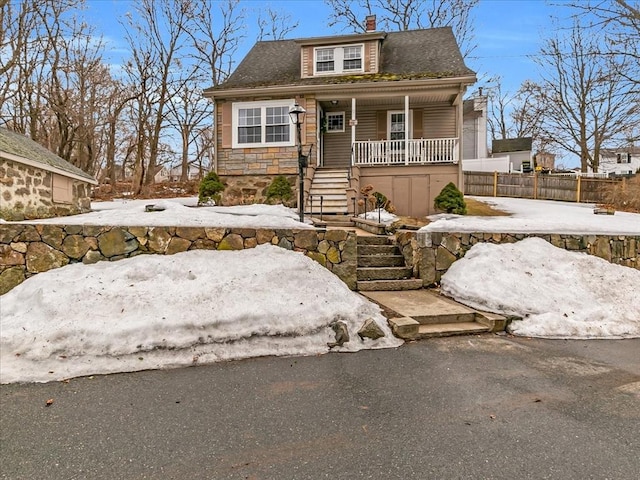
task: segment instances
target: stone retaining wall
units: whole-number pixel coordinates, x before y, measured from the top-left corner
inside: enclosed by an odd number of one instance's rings
[[[593,235],[522,233],[482,233],[422,232],[398,232],[395,237],[403,249],[407,265],[413,265],[425,287],[438,283],[451,264],[463,256],[476,243],[485,242],[498,244],[505,243],[513,243],[528,237],[539,237],[558,247],[571,251],[582,252],[597,256],[615,264],[640,269],[640,236],[626,235]]]
[[[88,264],[104,260],[112,261],[143,254],[171,254],[196,249],[225,250],[240,250],[267,243],[303,253],[327,268],[344,281],[351,290],[356,288],[356,233],[340,230],[289,229],[220,228],[184,227],[127,227],[76,225],[24,224],[1,224],[0,229],[0,296],[30,276],[72,263],[82,262]]]

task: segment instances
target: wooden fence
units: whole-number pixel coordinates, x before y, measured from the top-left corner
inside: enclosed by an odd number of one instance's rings
[[[468,195],[509,197],[556,200],[589,203],[606,203],[606,187],[615,183],[619,180],[592,178],[560,176],[533,173],[529,174],[488,172],[464,172],[464,193]]]

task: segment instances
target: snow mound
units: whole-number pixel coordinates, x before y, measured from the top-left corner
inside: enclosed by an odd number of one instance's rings
[[[499,244],[479,243],[472,247],[463,258],[455,262],[441,279],[442,292],[459,302],[476,309],[524,318],[511,324],[510,332],[517,335],[553,338],[625,338],[640,337],[640,297],[637,290],[640,283],[640,271],[630,268],[612,264],[602,259],[587,254],[568,251],[555,247],[540,238],[529,238],[513,244]]]
[[[388,225],[392,223],[398,219],[396,215],[389,212],[383,208],[380,208],[358,215],[358,217],[363,219],[370,220],[382,223]]]
[[[347,324],[351,339],[336,351],[355,351],[365,348],[398,347],[402,342],[393,336],[378,306],[349,290],[345,284],[323,267],[302,254],[269,245],[241,251],[218,251],[196,250],[168,256],[143,255],[114,262],[100,262],[92,265],[74,264],[33,276],[1,297],[2,309],[0,337],[0,383],[42,382],[86,375],[164,368],[267,355],[309,355],[329,352],[327,343],[335,339],[330,324],[340,319]],[[360,339],[356,332],[369,317],[382,328],[387,336],[376,340]]]

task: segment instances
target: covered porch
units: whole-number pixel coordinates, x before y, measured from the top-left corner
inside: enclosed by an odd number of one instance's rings
[[[451,88],[416,92],[411,94],[373,94],[369,97],[355,96],[345,98],[338,96],[327,98],[323,95],[317,97],[318,167],[340,168],[386,166],[446,164],[458,164],[462,156],[462,92],[458,89]]]

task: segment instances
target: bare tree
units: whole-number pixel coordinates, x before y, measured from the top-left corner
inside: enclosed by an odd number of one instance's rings
[[[290,33],[298,27],[299,23],[292,20],[290,15],[273,9],[267,5],[266,10],[262,9],[259,10],[257,20],[259,31],[257,39],[258,41],[269,40],[282,40]]]
[[[206,2],[195,2],[191,13],[189,33],[191,37],[194,50],[193,55],[195,61],[207,70],[211,86],[218,85],[228,77],[234,65],[234,57],[241,41],[244,37],[244,29],[243,22],[245,18],[245,11],[238,8],[239,0],[227,0],[219,4],[219,21],[214,14],[214,9]]]
[[[602,54],[610,54],[627,58],[627,70],[618,72],[634,84],[635,91],[640,94],[640,0],[593,0],[576,2],[569,4],[578,12],[578,16],[583,22],[588,21],[594,29],[607,31],[607,50]]]
[[[187,33],[187,21],[191,14],[192,4],[191,0],[142,0],[136,5],[137,18],[129,17],[127,24],[128,30],[126,35],[127,41],[132,52],[132,59],[127,68],[130,79],[138,88],[137,133],[138,144],[136,150],[136,174],[134,178],[134,193],[139,193],[143,184],[153,184],[159,152],[161,134],[166,124],[165,118],[171,92],[179,90],[186,80],[183,76],[182,60],[186,55],[185,44],[189,37]]]
[[[475,49],[474,31],[471,15],[473,8],[478,4],[478,0],[330,0],[324,1],[334,11],[330,16],[330,26],[342,26],[344,30],[350,30],[355,33],[365,31],[365,16],[375,14],[382,28],[388,31],[401,31],[416,28],[430,28],[451,26],[465,58]]]
[[[601,149],[619,141],[631,125],[638,125],[640,114],[637,104],[637,96],[633,91],[631,83],[616,73],[628,67],[628,58],[601,54],[601,40],[591,31],[587,32],[576,22],[570,32],[564,36],[548,39],[535,59],[541,68],[541,81],[537,83],[529,82],[524,90],[542,110],[539,124],[541,136],[549,139],[566,151],[576,154],[580,159],[582,171],[598,170]]]

